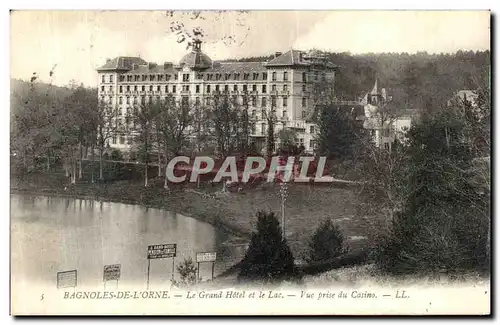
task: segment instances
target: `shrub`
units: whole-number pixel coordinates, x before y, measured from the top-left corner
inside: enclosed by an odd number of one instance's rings
[[[192,258],[187,258],[189,259],[184,259],[184,260],[181,264],[177,266],[177,270],[181,277],[180,284],[185,285],[191,285],[196,283],[197,269],[194,262],[193,262]]]
[[[282,236],[281,228],[278,220],[273,213],[257,212],[257,231],[252,234],[251,242],[244,258],[241,264],[241,269],[238,278],[240,280],[254,280],[268,283],[295,279],[297,275],[297,271],[294,264],[294,257],[286,241]]]
[[[122,152],[116,149],[114,149],[113,151],[112,149],[111,156],[111,160],[114,160],[119,161],[123,160],[123,157]]]
[[[309,254],[307,261],[310,263],[327,261],[337,257],[347,252],[349,250],[345,245],[345,240],[341,231],[337,225],[334,225],[331,219],[326,219],[320,223],[320,224],[311,238],[309,245]]]

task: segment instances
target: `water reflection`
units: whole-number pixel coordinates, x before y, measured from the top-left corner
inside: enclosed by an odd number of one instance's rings
[[[79,286],[92,285],[102,285],[103,266],[110,264],[122,264],[120,287],[128,285],[145,285],[147,266],[147,245],[177,243],[176,266],[188,257],[195,259],[196,252],[207,251],[217,251],[218,259],[215,269],[216,274],[223,271],[244,255],[244,249],[241,245],[233,246],[235,237],[206,223],[164,210],[123,204],[63,198],[20,195],[11,195],[12,282],[14,286],[17,282],[28,283],[32,282],[55,285],[56,272],[73,269],[77,269]],[[151,262],[150,277],[150,286],[164,284],[171,279],[172,259],[159,259]],[[211,267],[203,265],[200,270],[201,278],[210,278]]]

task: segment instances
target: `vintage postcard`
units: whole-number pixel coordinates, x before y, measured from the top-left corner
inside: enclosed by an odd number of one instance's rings
[[[13,10],[10,14],[10,255],[11,315],[489,315],[491,311],[490,271],[491,213],[490,191],[491,93],[490,11],[235,11],[38,11]]]

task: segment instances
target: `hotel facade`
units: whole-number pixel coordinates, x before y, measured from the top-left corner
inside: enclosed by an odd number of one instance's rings
[[[333,86],[337,67],[325,59],[316,51],[305,52],[296,50],[290,50],[284,53],[277,52],[272,59],[263,62],[213,61],[201,49],[201,43],[195,43],[192,49],[176,64],[169,62],[158,64],[145,61],[138,57],[116,57],[97,69],[99,81],[98,92],[99,100],[112,106],[125,118],[132,107],[155,100],[162,100],[170,96],[181,102],[203,106],[211,96],[217,93],[228,94],[232,99],[242,103],[248,101],[241,109],[247,109],[253,126],[250,132],[250,139],[260,148],[265,147],[268,126],[266,116],[273,113],[276,134],[283,128],[296,130],[297,144],[304,146],[306,153],[313,153],[316,146],[315,139],[318,129],[313,119],[316,104],[315,93],[315,84],[329,82]],[[109,148],[127,151],[131,149],[131,134],[121,133],[109,140]]]

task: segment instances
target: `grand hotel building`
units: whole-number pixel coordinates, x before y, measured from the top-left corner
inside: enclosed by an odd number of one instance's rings
[[[201,49],[201,43],[196,43],[190,52],[183,57],[177,65],[170,62],[159,64],[147,62],[138,57],[116,57],[97,69],[99,81],[98,93],[99,99],[110,104],[125,116],[132,105],[146,102],[153,99],[163,99],[168,96],[173,96],[178,100],[193,103],[204,103],[206,98],[217,92],[229,93],[234,99],[242,98],[243,93],[249,101],[244,107],[248,107],[249,114],[255,122],[250,137],[261,149],[266,140],[267,121],[263,114],[274,112],[276,117],[275,129],[276,133],[282,128],[291,128],[296,130],[298,144],[305,147],[306,152],[313,153],[315,146],[315,135],[319,128],[310,120],[316,100],[313,97],[314,85],[327,80],[333,82],[338,67],[322,59],[316,51],[306,52],[293,50],[283,53],[277,52],[272,59],[266,62],[240,62],[212,61]],[[109,140],[110,147],[126,151],[130,149],[129,138],[131,134],[121,134]]]

